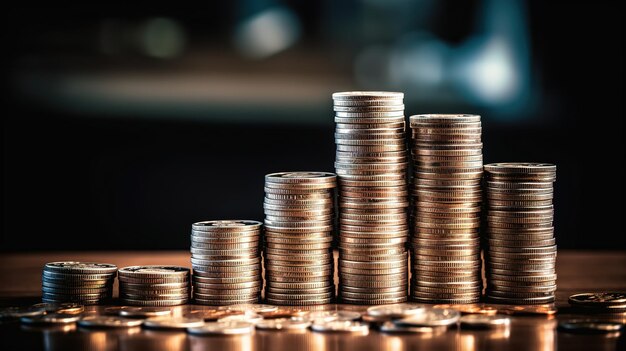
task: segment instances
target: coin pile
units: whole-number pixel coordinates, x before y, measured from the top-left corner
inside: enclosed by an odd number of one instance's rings
[[[557,250],[554,237],[553,216],[553,183],[556,178],[556,166],[551,164],[535,163],[494,163],[485,165],[485,189],[486,203],[484,216],[485,226],[484,230],[486,246],[485,259],[487,283],[487,296],[491,301],[512,304],[542,304],[554,302],[556,287],[556,274],[555,269]]]
[[[119,296],[123,304],[138,306],[150,306],[155,307],[180,305],[185,304],[189,301],[190,291],[190,271],[187,267],[169,266],[149,265],[147,266],[131,266],[122,268],[118,271],[119,279]]]
[[[102,263],[66,261],[68,262],[53,262],[45,264],[42,275],[42,301],[46,303],[75,302],[83,304],[101,304],[112,298],[113,285],[118,267],[112,264]]]
[[[313,305],[330,303],[335,294],[332,247],[334,223],[334,195],[336,187],[336,174],[321,172],[280,172],[266,175],[264,207],[265,217],[265,240],[264,257],[266,288],[265,295],[267,303],[279,305]]]
[[[335,140],[337,149],[335,167],[340,186],[339,201],[339,289],[342,302],[358,304],[386,304],[403,302],[407,300],[408,280],[408,258],[406,247],[408,236],[408,196],[407,177],[408,155],[405,137],[405,126],[403,93],[389,92],[342,92],[333,94],[336,127]]]
[[[414,168],[412,196],[413,206],[412,268],[411,290],[413,299],[420,302],[458,304],[475,303],[479,301],[482,289],[480,247],[481,178],[483,170],[480,116],[461,114],[433,114],[410,116],[410,125],[412,132],[412,153]]]
[[[194,223],[192,227],[191,240],[191,260],[193,268],[193,294],[195,303],[205,305],[229,305],[243,303],[254,303],[258,302],[262,285],[260,243],[261,239],[261,222],[249,220],[213,220]]]

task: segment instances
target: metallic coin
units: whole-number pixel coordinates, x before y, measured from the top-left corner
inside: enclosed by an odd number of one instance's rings
[[[582,293],[571,295],[567,301],[572,305],[582,306],[589,307],[608,307],[616,305],[622,305],[626,304],[626,294],[618,292],[597,292],[595,293]]]
[[[256,324],[263,320],[264,318],[260,315],[252,311],[247,311],[242,314],[238,315],[234,315],[228,316],[218,319],[219,322],[237,321],[241,321],[249,323]]]
[[[75,303],[39,303],[31,306],[36,309],[43,308],[46,313],[69,314],[78,314],[83,313],[85,309],[83,305]]]
[[[394,324],[401,326],[416,327],[427,327],[448,326],[457,323],[460,318],[460,312],[450,309],[444,309],[424,308],[422,312],[400,319],[394,321]]]
[[[258,231],[261,227],[262,223],[257,221],[249,220],[213,220],[211,221],[207,221],[197,222],[192,225],[192,230],[203,231],[215,232],[226,231],[230,232],[251,231]]]
[[[558,328],[559,331],[570,333],[587,334],[602,334],[618,332],[622,331],[625,326],[621,323],[601,321],[597,321],[589,320],[591,321],[579,320],[573,320],[571,321],[564,321],[559,323]]]
[[[399,303],[401,304],[382,305],[368,308],[367,311],[368,315],[378,317],[382,317],[397,318],[411,316],[417,314],[423,313],[426,308],[424,305],[411,303]]]
[[[69,261],[63,261],[59,262],[51,262],[45,264],[44,269],[46,271],[56,272],[70,274],[114,274],[117,270],[117,266],[112,264],[104,263],[87,262]]]
[[[8,307],[0,308],[0,319],[15,319],[25,317],[35,317],[44,315],[47,312],[45,308],[41,306],[29,306],[27,307]]]
[[[365,323],[353,321],[341,320],[334,320],[330,321],[314,321],[311,325],[311,330],[318,332],[329,332],[354,333],[360,333],[364,334],[369,332],[369,326]]]
[[[200,318],[188,317],[160,317],[158,318],[154,318],[146,319],[143,324],[143,327],[147,328],[160,329],[181,329],[201,327],[205,324],[204,319]]]
[[[188,298],[169,299],[157,300],[144,300],[125,298],[121,298],[121,300],[124,304],[136,306],[147,307],[165,307],[172,306],[183,305],[189,302]]]
[[[238,315],[242,315],[245,313],[242,311],[231,310],[224,307],[220,307],[220,308],[200,309],[188,311],[183,316],[189,318],[202,319],[205,321],[215,321],[221,318],[229,316]]]
[[[426,326],[414,327],[410,326],[398,325],[392,322],[385,322],[380,326],[379,330],[384,333],[405,333],[428,334],[439,334],[443,333],[447,330],[447,326],[431,327]]]
[[[357,312],[351,311],[314,311],[309,313],[306,317],[314,323],[322,323],[334,321],[344,322],[345,321],[356,321],[361,319],[361,314]]]
[[[145,322],[140,319],[133,319],[114,316],[86,316],[76,322],[80,327],[89,328],[129,328],[136,327],[141,325]]]
[[[278,318],[274,319],[262,320],[255,325],[256,328],[262,330],[302,330],[307,328],[311,325],[310,321],[304,319],[288,318]]]
[[[205,335],[238,335],[249,334],[254,331],[254,324],[246,322],[238,321],[225,321],[221,322],[216,322],[206,323],[202,326],[198,327],[188,328],[187,331],[189,334],[202,336]]]
[[[117,272],[121,276],[127,277],[146,278],[155,278],[178,277],[187,277],[190,273],[190,269],[185,267],[173,266],[150,265],[148,266],[131,266],[122,268]]]
[[[25,324],[65,324],[74,323],[81,319],[80,315],[63,314],[56,314],[49,314],[34,316],[25,316],[20,318],[20,321]]]
[[[485,329],[504,328],[509,327],[510,323],[510,318],[505,316],[497,315],[488,315],[472,314],[460,317],[459,321],[461,329]]]

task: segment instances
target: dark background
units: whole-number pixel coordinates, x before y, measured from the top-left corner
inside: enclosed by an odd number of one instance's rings
[[[398,90],[406,92],[406,114],[458,112],[482,114],[485,163],[505,161],[551,162],[558,165],[555,202],[557,242],[561,248],[602,249],[626,249],[624,230],[623,13],[612,2],[529,1],[413,1],[325,1],[223,1],[187,8],[174,4],[145,6],[136,4],[65,7],[14,7],[4,10],[2,57],[5,108],[2,114],[2,228],[0,247],[3,251],[98,249],[187,249],[189,228],[192,222],[210,219],[262,219],[263,177],[265,173],[287,170],[333,171],[334,148],[331,92],[345,90]],[[474,70],[472,78],[456,71],[480,52],[485,38],[501,38],[513,52],[488,67],[504,62],[518,79],[500,81],[501,72]],[[512,93],[502,93],[511,81],[518,82]],[[481,95],[480,86],[492,89]]]

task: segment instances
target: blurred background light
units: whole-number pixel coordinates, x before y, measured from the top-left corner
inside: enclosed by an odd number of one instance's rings
[[[285,50],[296,43],[300,36],[300,24],[296,15],[286,7],[275,6],[261,11],[251,16],[240,23],[235,33],[234,42],[237,49],[246,57],[257,59],[263,59]]]

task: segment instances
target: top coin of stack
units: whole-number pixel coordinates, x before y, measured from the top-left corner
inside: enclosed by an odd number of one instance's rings
[[[279,305],[314,305],[331,303],[335,292],[333,277],[334,261],[331,248],[333,239],[334,219],[334,194],[336,187],[336,175],[332,173],[318,172],[282,172],[265,175],[265,197],[264,201],[265,223],[265,244],[264,255],[267,302]]]
[[[410,123],[413,139],[412,155],[415,167],[413,180],[414,232],[412,240],[412,297],[418,302],[459,304],[479,302],[482,288],[479,227],[480,227],[482,159],[481,126],[480,115],[461,115],[434,114],[410,116]]]
[[[113,285],[118,267],[112,264],[102,263],[67,261],[69,262],[54,262],[48,263],[43,267],[42,282],[42,300],[47,303],[68,302],[75,302],[83,304],[98,304],[103,303],[112,298]]]
[[[361,304],[386,304],[404,302],[407,298],[407,281],[408,259],[405,246],[408,236],[408,193],[406,176],[408,161],[405,133],[403,94],[395,92],[342,92],[333,94],[336,128],[335,138],[337,149],[335,166],[340,185],[339,210],[339,260],[340,294],[343,302]]]
[[[193,295],[196,303],[206,305],[229,305],[243,303],[254,303],[258,302],[262,285],[260,247],[262,222],[247,220],[214,220],[194,223],[192,227],[191,242],[191,261],[194,269],[193,274]]]
[[[160,307],[161,306],[172,306],[185,304],[189,301],[190,289],[189,281],[190,271],[187,267],[150,265],[148,266],[131,266],[122,268],[118,271],[119,279],[119,293],[121,301],[127,305]]]
[[[486,256],[487,296],[491,301],[513,304],[541,304],[554,302],[556,287],[556,274],[555,269],[557,250],[554,236],[553,217],[553,184],[556,178],[556,166],[551,164],[535,163],[496,163],[485,165],[485,188],[486,204],[484,216],[485,226]]]

